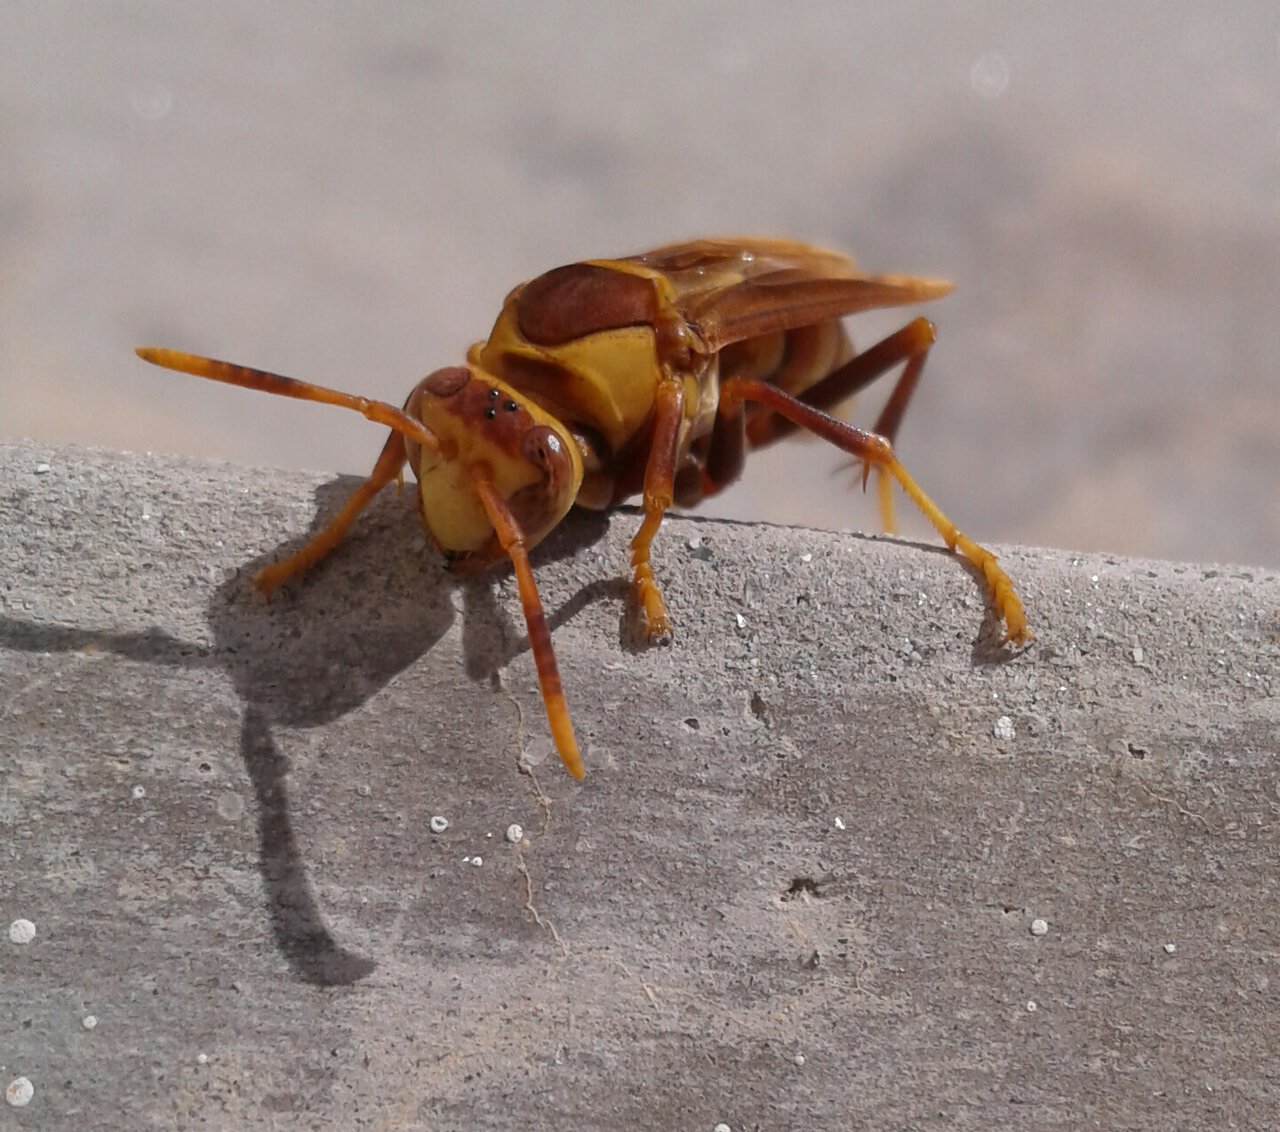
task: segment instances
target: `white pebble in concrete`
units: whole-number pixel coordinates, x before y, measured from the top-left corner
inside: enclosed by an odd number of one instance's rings
[[[34,1095],[34,1088],[30,1080],[23,1075],[12,1080],[6,1088],[6,1100],[12,1107],[23,1107],[30,1103]]]

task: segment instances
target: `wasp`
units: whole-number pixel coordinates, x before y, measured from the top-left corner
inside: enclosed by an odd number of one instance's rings
[[[891,481],[896,481],[936,528],[945,543],[980,570],[1008,643],[1031,639],[1022,604],[993,554],[963,534],[914,481],[896,457],[892,444],[937,332],[922,316],[859,354],[841,320],[854,312],[937,300],[952,289],[945,280],[865,273],[840,252],[782,239],[734,238],[684,242],[627,258],[588,260],[557,268],[511,290],[488,338],[471,346],[465,364],[436,370],[421,380],[401,407],[263,371],[168,349],[139,347],[138,356],[159,366],[264,392],[345,407],[392,430],[371,474],[325,527],[292,555],[259,571],[254,582],[266,594],[332,552],[364,507],[410,463],[419,483],[418,504],[424,525],[455,571],[469,573],[511,560],[552,737],[569,773],[580,780],[585,774],[528,554],[575,506],[604,510],[640,494],[644,517],[631,543],[632,591],[651,642],[670,639],[671,622],[651,562],[652,545],[666,511],[718,493],[739,477],[746,455],[800,427],[815,433],[861,462],[863,483],[876,470],[883,524],[892,531]],[[872,431],[858,429],[829,412],[898,364],[904,368]]]

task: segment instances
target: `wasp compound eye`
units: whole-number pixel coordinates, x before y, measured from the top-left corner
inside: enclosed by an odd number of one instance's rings
[[[543,424],[531,428],[526,432],[522,441],[522,452],[526,459],[543,469],[550,470],[568,462],[568,458],[561,439],[553,429]]]

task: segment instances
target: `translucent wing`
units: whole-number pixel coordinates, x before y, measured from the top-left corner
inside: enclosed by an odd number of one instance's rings
[[[939,298],[951,291],[951,284],[943,280],[897,275],[871,275],[860,272],[851,258],[831,250],[782,239],[743,238],[702,240],[670,245],[630,259],[666,274],[676,288],[678,306],[712,351],[753,336],[811,325],[866,309],[907,305]]]

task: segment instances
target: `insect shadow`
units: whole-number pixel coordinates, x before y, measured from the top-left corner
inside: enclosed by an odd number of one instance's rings
[[[322,986],[349,985],[372,973],[374,961],[341,945],[330,931],[315,896],[294,833],[288,787],[289,760],[276,743],[275,729],[321,727],[352,713],[437,644],[457,616],[451,594],[462,594],[463,657],[470,678],[493,682],[499,670],[529,645],[494,597],[494,573],[462,580],[450,574],[437,550],[427,545],[409,496],[385,490],[352,531],[346,543],[309,575],[266,602],[251,584],[257,569],[301,545],[296,538],[242,565],[214,591],[206,609],[212,647],[183,640],[157,629],[129,633],[40,625],[0,616],[0,645],[24,651],[67,652],[92,648],[151,665],[222,671],[232,682],[242,706],[240,752],[257,801],[259,862],[275,944],[297,977]],[[569,555],[601,538],[608,520],[584,512],[565,523],[534,553],[534,565]],[[547,617],[553,630],[594,601],[624,593],[626,581],[590,584]],[[318,488],[312,532],[327,523],[359,482],[344,476]]]

